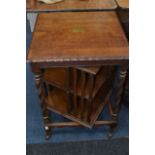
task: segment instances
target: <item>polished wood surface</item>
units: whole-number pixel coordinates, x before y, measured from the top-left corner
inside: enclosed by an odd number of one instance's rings
[[[35,1],[33,0],[27,0],[27,12],[37,12],[48,11],[52,12],[57,11],[77,11],[98,10],[112,10],[116,9],[117,6],[114,0],[66,0],[62,2],[54,4],[49,5],[51,4],[38,3],[38,2],[34,4],[34,3],[30,1]]]
[[[68,89],[68,85],[67,81],[68,81],[67,75],[68,77],[67,73],[67,69],[63,68],[49,68],[51,69],[46,69],[43,75],[43,81],[46,81],[46,83],[53,85],[56,87],[57,87],[64,90],[64,91],[68,91],[68,90],[72,89],[73,86],[71,85]]]
[[[120,8],[125,9],[129,9],[129,0],[116,0],[117,3]]]
[[[35,33],[33,35],[31,45],[29,50],[28,57],[27,56],[29,62],[60,62],[64,61],[68,62],[75,61],[89,61],[94,62],[92,61],[113,60],[128,60],[128,43],[118,20],[115,12],[84,12],[80,13],[76,12],[74,13],[65,13],[39,14],[35,29]]]
[[[31,68],[34,75],[39,96],[41,103],[41,107],[43,114],[44,126],[46,134],[46,138],[49,138],[51,134],[51,127],[73,126],[82,125],[86,127],[91,128],[95,125],[107,124],[110,125],[110,136],[117,124],[117,118],[126,75],[126,70],[128,63],[128,42],[124,34],[119,21],[115,12],[73,12],[68,13],[58,13],[46,14],[44,13],[38,16],[38,17],[27,58],[28,62],[30,62]],[[51,121],[50,118],[49,112],[55,112],[71,120],[77,122],[68,124],[64,122],[60,123]],[[97,123],[96,121],[103,108],[108,105],[110,119],[101,121]],[[111,70],[109,75],[107,69],[102,72],[102,68],[114,67],[120,65],[119,76],[113,88],[113,84],[115,71]],[[115,105],[113,105],[110,99],[112,94],[112,87],[115,91]]]
[[[58,68],[44,69],[42,76],[42,81],[46,84],[48,88],[47,105],[48,109],[76,122],[90,128],[94,125],[99,115],[103,109],[103,108],[107,103],[111,94],[111,90],[113,85],[114,75],[114,67],[112,66],[105,66],[100,68],[100,71],[96,75],[73,68]],[[68,79],[67,75],[68,71],[73,71],[73,74],[68,74],[72,76]],[[72,85],[70,85],[69,81],[69,79]],[[69,86],[66,84],[68,84],[72,87],[67,87]],[[75,74],[76,72],[76,76],[75,78]]]

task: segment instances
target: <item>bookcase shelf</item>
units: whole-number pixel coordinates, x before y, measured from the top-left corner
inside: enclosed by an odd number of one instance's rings
[[[47,108],[52,111],[73,121],[77,122],[82,125],[89,128],[92,128],[99,115],[103,109],[105,105],[110,93],[111,93],[111,89],[104,97],[104,99],[102,99],[101,95],[99,98],[99,96],[94,99],[91,114],[89,117],[89,119],[87,119],[89,103],[87,100],[83,100],[85,101],[79,106],[77,107],[80,109],[72,109],[72,113],[68,112],[68,106],[69,102],[68,101],[68,97],[66,92],[62,90],[57,88],[53,88],[49,93],[47,99],[47,104],[48,102]],[[79,102],[76,104],[80,104]],[[80,97],[79,100],[80,102]]]
[[[77,68],[77,74],[78,78],[77,79],[77,84],[75,92],[74,90],[73,81],[75,80],[73,76],[73,72],[72,69],[70,74],[71,78],[69,86],[68,85],[68,68],[54,68],[46,69],[43,75],[43,78],[44,82],[56,87],[65,91],[75,94],[88,100],[90,99],[90,93],[89,95],[90,89],[89,91],[91,84],[91,78],[89,78],[89,73],[93,75],[91,76],[94,76],[94,86],[92,94],[92,99],[94,99],[98,93],[103,84],[107,81],[106,80],[110,75],[112,73],[113,67],[111,67],[105,66],[107,67],[85,68]],[[86,76],[85,83],[85,87],[83,91],[81,83],[83,81],[82,76],[82,72],[85,72]]]

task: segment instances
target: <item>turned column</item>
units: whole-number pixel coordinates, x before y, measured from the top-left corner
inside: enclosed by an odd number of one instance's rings
[[[120,67],[119,74],[117,79],[115,88],[116,92],[115,97],[115,102],[114,113],[118,113],[120,109],[120,105],[121,101],[124,88],[125,81],[127,73],[127,68],[125,67]]]
[[[120,109],[122,94],[123,94],[124,86],[127,72],[127,68],[124,66],[120,66],[120,67],[117,79],[115,84],[114,89],[116,91],[115,94],[115,105],[112,105],[111,101],[109,100],[108,104],[109,108],[110,115],[111,115],[113,120],[115,121],[117,120],[117,116]],[[117,122],[116,124],[112,124],[110,125],[109,136],[112,136],[112,133],[115,129],[117,125]]]
[[[51,128],[45,124],[51,123],[50,122],[50,117],[49,112],[47,108],[47,100],[46,95],[45,88],[43,84],[42,77],[42,70],[35,64],[31,64],[31,68],[34,75],[35,84],[38,91],[38,95],[40,100],[41,107],[43,118],[44,128],[46,135],[46,139],[49,139],[51,135]]]

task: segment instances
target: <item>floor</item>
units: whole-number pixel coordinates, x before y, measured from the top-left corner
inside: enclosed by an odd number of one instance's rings
[[[55,143],[49,144],[51,143],[45,144],[27,144],[26,149],[26,154],[29,155],[129,155],[129,139],[127,138],[122,138],[118,139],[113,139],[106,141],[108,140],[102,140],[75,142],[71,142]]]
[[[29,64],[27,64],[26,73],[26,83],[27,81],[26,88],[26,96],[27,102],[26,100],[27,105],[26,114],[27,114],[26,127],[26,134],[27,144],[49,143],[63,142],[70,141],[80,141],[97,140],[108,139],[108,127],[104,126],[100,127],[96,127],[92,129],[82,128],[83,127],[71,128],[59,128],[61,129],[56,128],[52,130],[52,138],[47,141],[46,141],[44,137],[44,133],[43,124],[41,116],[41,110],[39,105],[40,103],[37,95],[37,91],[35,87],[33,78],[32,73],[31,73]],[[119,117],[119,121],[118,126],[116,130],[113,134],[114,139],[118,138],[127,137],[129,136],[129,109],[122,105]],[[26,29],[27,33],[26,44],[27,49],[25,50],[28,50],[30,44],[31,38],[31,34],[29,24],[27,20],[27,25]],[[60,120],[58,121],[64,120],[68,121],[64,118],[52,113],[52,118],[55,120]],[[104,118],[108,116],[107,113],[107,109],[104,109],[103,113],[100,116],[100,118]]]

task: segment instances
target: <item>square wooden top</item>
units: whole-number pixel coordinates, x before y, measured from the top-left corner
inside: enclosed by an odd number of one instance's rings
[[[28,62],[55,62],[88,61],[119,60],[128,60],[128,43],[115,12],[78,12],[70,13],[47,13],[39,14],[29,50],[28,57]]]
[[[84,11],[89,10],[110,10],[114,9],[113,10],[117,8],[117,6],[115,2],[113,1],[115,0],[64,0],[63,2],[55,3],[57,4],[52,4],[36,3],[36,5],[32,7],[31,8],[29,4],[30,0],[27,0],[27,10],[28,12],[32,12],[32,11],[34,12],[38,11],[36,12],[45,11],[72,11],[81,10],[79,11],[84,10]]]
[[[129,9],[129,0],[117,0],[115,1],[119,4],[117,5],[123,9]]]

